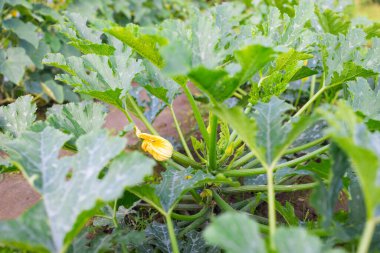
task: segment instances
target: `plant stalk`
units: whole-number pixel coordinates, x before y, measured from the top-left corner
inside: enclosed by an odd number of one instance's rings
[[[181,141],[183,147],[187,155],[190,159],[194,160],[194,159],[187,144],[181,129],[176,116],[172,105],[169,106],[175,125]]]
[[[180,253],[177,240],[175,233],[174,227],[171,218],[170,214],[166,214],[168,215],[165,215],[166,223],[169,235],[169,236],[171,243],[173,253]]]
[[[210,121],[210,125],[211,131],[209,136],[208,155],[208,166],[209,171],[215,171],[217,166],[217,153],[216,155],[217,149],[216,151],[217,145],[217,134],[218,120],[216,116],[214,115],[212,115]]]
[[[206,143],[208,143],[208,133],[204,122],[198,107],[195,100],[191,93],[191,92],[187,85],[183,85],[182,88],[183,86],[184,93],[188,99],[191,107],[193,111],[195,119],[196,119],[199,129],[203,138]]]
[[[290,161],[279,164],[278,165],[274,167],[273,171],[275,171],[278,169],[290,166],[293,166],[308,160],[328,150],[329,146],[330,145],[326,145],[326,146],[320,148],[303,156],[297,158]],[[263,168],[248,169],[232,170],[223,172],[224,176],[236,177],[240,177],[251,176],[260,174],[264,174],[266,173],[266,169],[262,167]]]
[[[268,205],[268,211],[269,227],[270,247],[272,251],[275,251],[275,247],[274,238],[276,230],[276,219],[275,198],[275,194],[274,183],[273,174],[274,168],[271,166],[266,169],[267,173],[267,185]]]
[[[365,253],[369,252],[369,250],[371,242],[376,225],[376,220],[375,218],[371,218],[366,221],[364,230],[362,235],[360,241],[357,253]]]

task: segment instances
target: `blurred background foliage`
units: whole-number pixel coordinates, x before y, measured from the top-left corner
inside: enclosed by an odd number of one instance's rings
[[[42,65],[42,58],[48,53],[61,53],[65,56],[80,55],[79,51],[69,44],[65,35],[59,32],[60,25],[64,25],[64,12],[78,12],[93,25],[99,27],[106,26],[106,23],[115,23],[122,25],[133,23],[145,26],[153,25],[169,18],[186,19],[195,6],[201,9],[224,1],[219,0],[214,1],[198,0],[189,1],[173,0],[70,0],[50,0],[46,1],[36,0],[0,0],[0,105],[11,103],[19,96],[31,93],[40,106],[56,103],[72,102],[80,100],[80,96],[73,92],[71,88],[55,80],[54,77],[60,70]],[[353,5],[351,0],[339,1],[346,14],[351,17],[356,16],[364,16],[376,21],[380,19],[380,0],[355,0]],[[248,9],[259,6],[261,3],[279,8],[283,14],[293,16],[293,6],[298,4],[298,0],[243,0]]]

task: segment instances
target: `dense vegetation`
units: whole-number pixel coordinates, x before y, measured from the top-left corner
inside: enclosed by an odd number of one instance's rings
[[[2,0],[0,4],[2,10],[0,61],[1,106],[0,111],[0,172],[20,171],[43,198],[17,220],[0,221],[0,245],[5,252],[16,250],[36,252],[303,252],[380,252],[380,102],[379,95],[380,51],[380,24],[364,18],[353,18],[350,1],[245,1],[214,3],[203,1],[103,1],[53,2],[48,5],[19,0],[14,1]],[[173,109],[173,102],[180,93],[186,96],[197,124],[197,136],[184,135]],[[170,143],[151,125],[166,106],[170,109],[180,137],[179,143]],[[110,105],[122,111],[129,122],[119,134],[112,133],[103,127]],[[127,152],[127,134],[133,132],[143,141],[140,149]],[[145,125],[146,133],[136,127],[136,119]],[[190,90],[191,85],[198,89],[197,95]],[[62,157],[62,149],[70,154]]]

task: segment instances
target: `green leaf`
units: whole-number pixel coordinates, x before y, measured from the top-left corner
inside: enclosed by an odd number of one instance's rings
[[[370,119],[376,120],[380,120],[380,91],[376,92],[372,90],[369,84],[366,79],[362,78],[358,78],[357,81],[352,81],[348,83],[348,89],[350,94],[349,98],[349,102],[353,109],[362,113]]]
[[[249,218],[246,214],[240,213],[224,213],[214,219],[210,225],[205,230],[203,234],[207,242],[213,245],[215,245],[223,249],[228,253],[234,253],[238,252],[243,253],[266,252],[265,244],[260,234],[258,224],[253,220]]]
[[[287,135],[289,130],[288,125],[282,125],[282,123],[285,119],[284,113],[294,107],[281,100],[274,96],[269,103],[258,103],[255,107],[255,117],[257,125],[258,130],[256,136],[256,146],[262,149],[262,153],[265,153],[266,161],[269,165],[276,156],[277,150],[276,150],[284,141]]]
[[[165,224],[161,224],[155,221],[150,225],[150,226],[146,228],[145,233],[146,237],[151,239],[150,243],[154,245],[163,252],[173,253],[170,241],[169,233],[166,225]],[[176,227],[174,230],[176,234],[178,233],[178,229]],[[180,245],[181,241],[179,241]]]
[[[335,211],[336,205],[339,199],[339,194],[343,187],[343,183],[342,178],[350,168],[349,160],[346,154],[334,143],[330,147],[330,152],[332,159],[332,164],[329,169],[330,175],[325,178],[329,181],[327,187],[321,184],[318,189],[314,192],[312,199],[314,203],[314,207],[318,212],[320,216],[324,226],[329,226],[333,220],[333,216]]]
[[[202,183],[214,178],[213,176],[205,173],[199,170],[194,173],[194,169],[190,167],[184,170],[179,171],[172,169],[168,169],[163,173],[161,174],[162,180],[159,184],[155,186],[155,192],[159,199],[162,206],[164,210],[168,213],[172,211],[172,209],[179,200],[181,196],[191,189]]]
[[[343,69],[341,73],[339,74],[335,72],[331,80],[331,85],[336,85],[344,83],[355,80],[359,77],[370,77],[375,75],[377,74],[373,71],[368,69],[366,69],[352,62],[347,62],[343,65]]]
[[[364,30],[366,33],[367,34],[366,39],[370,39],[376,37],[380,37],[380,23],[376,22],[374,23],[370,26],[366,27]]]
[[[30,128],[36,119],[35,113],[37,109],[36,105],[32,102],[33,98],[30,95],[24,96],[18,98],[15,102],[10,104],[6,106],[0,106],[0,128],[3,132],[12,136],[17,137]]]
[[[31,44],[24,41],[22,41],[20,42],[20,46],[24,48],[27,54],[33,62],[34,65],[39,69],[43,69],[43,67],[42,60],[47,53],[50,53],[50,47],[46,44],[44,40],[40,40],[39,43],[38,48],[34,48]]]
[[[68,103],[64,105],[55,105],[48,109],[47,116],[47,123],[51,126],[55,128],[60,130],[65,133],[74,135],[75,140],[81,136],[90,132],[95,131],[101,129],[105,122],[106,113],[106,109],[103,105],[99,103],[89,102],[82,102],[80,103]]]
[[[315,74],[315,72],[303,66],[304,65],[304,61],[314,57],[312,55],[295,51],[294,49],[290,49],[289,51],[278,56],[275,63],[275,67],[270,69],[268,75],[261,80],[259,84],[253,83],[252,89],[250,93],[250,103],[256,104],[260,100],[267,102],[273,95],[278,96],[284,92],[288,86],[290,81],[298,79],[311,74]],[[305,72],[300,73],[301,69]],[[300,77],[296,77],[297,74]]]
[[[274,239],[277,249],[279,253],[306,253],[304,252],[313,253],[320,253],[324,252],[322,243],[318,237],[313,236],[309,235],[305,229],[301,228],[289,228],[279,227],[276,232]]]
[[[130,187],[142,182],[145,176],[152,173],[154,161],[137,152],[125,153],[120,154],[125,146],[127,140],[117,137],[111,137],[103,130],[98,130],[82,136],[77,140],[78,154],[58,159],[59,150],[70,137],[51,127],[47,127],[40,132],[26,132],[20,137],[6,144],[8,153],[12,161],[19,165],[30,182],[32,182],[42,196],[43,207],[37,212],[33,210],[27,212],[17,220],[0,222],[0,242],[6,245],[14,245],[15,242],[29,245],[34,248],[35,242],[45,239],[39,245],[53,252],[60,252],[69,246],[74,237],[85,224],[101,201],[107,202],[116,199],[122,195],[125,187]],[[100,180],[99,174],[107,164],[108,170]],[[41,231],[34,233],[36,225]],[[20,237],[23,233],[28,236]],[[25,223],[28,218],[31,222]],[[45,235],[50,231],[49,236]],[[47,225],[48,229],[43,228]]]
[[[208,94],[212,98],[219,102],[221,102],[230,97],[239,86],[243,84],[273,59],[274,55],[274,51],[270,48],[259,45],[252,45],[235,52],[235,57],[241,66],[241,70],[232,76],[225,70],[221,69],[211,70],[202,66],[191,70],[188,75],[195,85]]]
[[[40,40],[37,31],[36,33],[37,27],[31,23],[25,23],[19,19],[15,18],[11,18],[13,19],[4,20],[3,22],[4,28],[8,29],[15,33],[19,38],[24,40],[32,44],[36,49],[38,48],[39,40]]]
[[[58,84],[53,80],[49,80],[40,84],[44,92],[57,103],[63,103],[64,99],[64,93],[63,86],[62,86]]]
[[[0,72],[7,78],[14,83],[18,85],[24,75],[26,67],[34,64],[26,54],[24,49],[19,47],[12,47],[5,50],[0,49]]]
[[[345,82],[354,80],[358,77],[369,77],[376,74],[373,70],[377,67],[373,60],[378,61],[373,55],[374,52],[368,51],[366,55],[362,56],[358,54],[358,49],[366,44],[365,33],[360,29],[356,29],[349,30],[346,36],[340,34],[337,36],[330,34],[323,35],[321,44],[322,58],[325,80],[325,85],[337,85],[345,83]],[[379,49],[376,46],[374,50]]]
[[[367,215],[367,219],[374,217],[376,208],[380,205],[380,201],[378,197],[380,193],[379,171],[380,163],[380,145],[379,147],[380,137],[379,133],[371,133],[362,122],[360,123],[353,110],[348,106],[342,102],[340,102],[337,107],[329,107],[323,110],[319,110],[319,112],[326,120],[330,124],[329,133],[332,137],[332,138],[338,145],[350,158],[352,166],[355,170],[358,176],[361,187],[365,198]]]
[[[273,96],[269,103],[260,103],[255,106],[254,120],[245,115],[239,107],[236,107],[229,109],[222,105],[213,106],[212,110],[218,117],[224,121],[229,123],[231,127],[235,130],[242,140],[244,140],[251,150],[260,161],[269,165],[274,162],[275,162],[283,155],[286,150],[294,141],[315,119],[311,117],[311,118],[294,119],[283,124],[286,118],[284,113],[293,107]]]
[[[351,23],[347,17],[341,12],[334,12],[333,10],[327,9],[322,12],[317,8],[316,9],[315,13],[316,13],[320,24],[323,29],[326,33],[330,33],[336,35],[340,33],[346,35],[351,24]]]
[[[109,57],[92,54],[88,54],[81,57],[72,56],[65,59],[61,54],[51,55],[49,53],[42,63],[57,67],[66,71],[71,75],[58,75],[57,79],[75,87],[76,91],[88,94],[97,94],[97,98],[106,97],[112,97],[112,99],[102,100],[106,102],[110,101],[114,98],[115,92],[110,92],[110,90],[120,92],[119,96],[123,98],[131,87],[131,83],[136,74],[142,71],[143,67],[140,60],[136,60],[131,57],[132,52],[130,47],[123,51],[117,51],[114,56]],[[117,99],[111,104],[122,104],[121,99]]]
[[[172,79],[167,77],[163,75],[159,69],[147,60],[143,60],[143,64],[145,68],[146,72],[141,72],[136,78],[136,82],[142,86],[150,93],[163,101],[167,104],[172,104],[176,95],[179,91],[180,86]]]
[[[275,203],[276,210],[284,219],[288,225],[293,226],[297,226],[299,225],[299,221],[296,215],[295,216],[294,208],[291,203],[290,204],[287,200],[284,206],[279,202],[277,200]]]
[[[139,26],[133,24],[129,24],[125,27],[116,26],[105,30],[110,34],[123,42],[135,50],[141,55],[149,60],[155,65],[161,69],[164,65],[163,60],[158,50],[157,45],[161,45],[164,43],[163,39],[158,37],[141,33]]]

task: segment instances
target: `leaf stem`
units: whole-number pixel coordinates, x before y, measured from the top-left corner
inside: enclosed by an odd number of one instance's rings
[[[267,180],[267,184],[268,204],[268,211],[269,227],[270,247],[272,251],[275,251],[275,246],[274,239],[276,228],[276,218],[275,199],[275,195],[274,182],[273,175],[274,167],[270,166],[270,167],[266,168]]]
[[[218,120],[216,116],[215,115],[211,115],[210,124],[211,131],[209,136],[208,155],[208,163],[209,171],[215,171],[217,166],[217,153],[216,155],[217,149],[216,151],[217,145],[217,134]]]
[[[197,219],[186,227],[180,232],[179,231],[178,237],[181,238],[186,234],[192,230],[196,229],[196,228],[205,223],[205,222],[209,217],[209,215],[204,215]],[[208,213],[207,211],[206,214]]]
[[[212,191],[213,193],[213,198],[219,207],[224,211],[234,211],[236,210],[225,201],[221,198],[221,197],[217,192],[217,191],[213,189]]]
[[[114,201],[113,210],[112,220],[115,227],[116,228],[120,227],[119,226],[117,222],[116,216],[117,208],[117,204],[118,200],[117,199]]]
[[[362,235],[360,241],[357,253],[367,253],[369,250],[371,242],[376,225],[377,221],[375,218],[371,218],[366,221],[364,230]]]
[[[205,214],[207,213],[208,209],[209,208],[205,207],[198,212],[198,213],[191,215],[184,215],[175,213],[171,213],[171,217],[178,220],[189,221],[193,221],[199,218]]]
[[[180,253],[177,240],[176,237],[174,228],[173,223],[171,219],[171,218],[170,214],[166,214],[165,216],[167,228],[168,229],[169,237],[171,242],[172,250],[173,253]]]
[[[289,161],[287,162],[281,163],[277,165],[273,168],[273,172],[281,168],[287,167],[289,166],[293,166],[308,160],[315,156],[316,156],[328,150],[329,146],[330,145],[327,145],[305,155]],[[260,174],[264,174],[266,173],[266,169],[262,167],[263,168],[248,169],[232,170],[223,172],[224,176],[237,177],[243,177],[256,175]]]
[[[184,93],[188,99],[191,107],[193,111],[195,119],[196,119],[198,126],[202,136],[206,143],[208,143],[208,133],[204,122],[198,107],[190,90],[187,85],[183,85],[182,88],[183,86]]]
[[[307,103],[302,106],[302,108],[292,117],[297,117],[301,115],[309,106],[311,106],[314,101],[325,91],[326,91],[327,88],[324,85],[320,90],[309,99]]]
[[[152,125],[145,116],[131,95],[127,94],[127,98],[135,111],[136,111],[138,117],[144,124],[151,133],[155,135],[159,135],[159,134],[154,128]]]
[[[292,192],[297,191],[308,190],[313,188],[317,186],[318,185],[317,181],[312,183],[301,184],[293,185],[273,185],[273,187],[274,191],[279,192]],[[233,187],[229,187],[223,188],[222,187],[221,192],[225,193],[229,193],[250,192],[257,192],[266,191],[267,187],[267,185],[244,185],[246,186]]]
[[[181,129],[176,116],[172,105],[169,105],[170,110],[176,127],[178,133],[183,147],[187,155],[190,159],[194,160],[194,159],[187,144]]]

